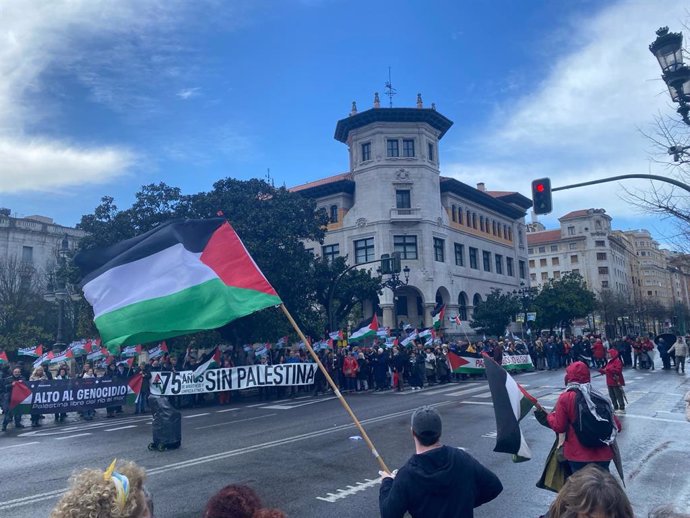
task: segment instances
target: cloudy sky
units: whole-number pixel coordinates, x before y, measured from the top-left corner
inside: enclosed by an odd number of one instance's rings
[[[245,179],[270,175],[278,185],[292,186],[348,170],[347,148],[332,138],[336,121],[346,116],[354,99],[361,111],[371,106],[374,91],[382,92],[391,66],[396,106],[414,106],[417,93],[456,123],[441,143],[442,173],[473,185],[483,180],[491,190],[517,190],[529,196],[530,180],[549,175],[554,186],[615,174],[664,172],[652,159],[657,151],[642,133],[653,133],[658,115],[676,116],[655,60],[647,48],[661,24],[677,31],[688,21],[688,4],[675,0],[567,1],[532,0],[375,2],[354,0],[159,1],[151,0],[17,0],[0,4],[0,204],[19,216],[41,214],[72,226],[105,195],[114,196],[120,207],[128,207],[140,185],[162,181],[191,193],[210,189],[215,180],[229,176]],[[663,243],[672,239],[673,224],[630,207],[618,183],[555,194],[555,214],[541,220],[550,227],[567,211],[592,207],[608,209],[616,228],[648,227]]]

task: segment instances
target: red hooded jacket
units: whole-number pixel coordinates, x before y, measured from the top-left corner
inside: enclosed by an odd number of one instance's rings
[[[597,359],[604,359],[606,354],[605,349],[601,340],[599,339],[598,338],[592,346],[592,353],[594,358]]]
[[[610,446],[604,445],[594,448],[587,447],[581,444],[576,434],[574,426],[576,415],[576,399],[577,395],[575,390],[567,390],[560,395],[553,411],[547,417],[549,427],[557,433],[565,433],[564,455],[567,460],[583,462],[609,461],[613,459],[613,452]],[[590,383],[590,372],[588,367],[582,362],[577,361],[566,367],[565,385],[571,382],[584,383]],[[620,421],[614,415],[614,420],[618,430],[622,430]]]
[[[625,381],[623,375],[623,363],[619,356],[618,350],[610,349],[609,354],[611,358],[607,363],[605,367],[599,370],[599,372],[606,375],[607,386],[625,386]]]

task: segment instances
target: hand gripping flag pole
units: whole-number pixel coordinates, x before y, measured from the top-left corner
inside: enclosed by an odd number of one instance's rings
[[[374,456],[383,470],[390,473],[390,471],[376,449],[349,405],[345,399],[315,352],[312,347],[310,342],[302,332],[285,306],[281,302],[280,307],[294,329],[297,333],[328,382],[344,408],[350,416]]]

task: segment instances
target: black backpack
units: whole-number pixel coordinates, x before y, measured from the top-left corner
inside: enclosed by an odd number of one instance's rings
[[[611,403],[607,399],[592,392],[590,394],[598,415],[605,420],[599,421],[590,411],[586,401],[580,390],[575,390],[576,394],[576,414],[573,426],[578,439],[581,444],[586,447],[602,447],[611,436],[613,432],[614,422]]]

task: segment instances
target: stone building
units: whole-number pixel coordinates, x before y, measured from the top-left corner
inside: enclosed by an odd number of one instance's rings
[[[460,329],[446,321],[447,332],[472,332],[465,320],[471,318],[473,306],[493,289],[513,290],[528,282],[524,216],[532,201],[518,193],[487,191],[481,183],[476,188],[453,178],[441,176],[441,140],[453,123],[433,107],[424,109],[419,95],[416,108],[381,108],[376,95],[373,109],[358,113],[354,104],[350,116],[338,121],[334,137],[348,147],[350,168],[348,172],[294,187],[292,191],[316,199],[318,206],[326,210],[330,217],[324,244],[310,243],[315,253],[328,257],[346,256],[349,264],[360,264],[380,258],[382,254],[401,253],[403,266],[410,267],[409,284],[396,290],[385,289],[379,301],[369,301],[365,307],[365,315],[379,311],[383,325],[395,328],[402,322],[417,326],[431,326],[433,308],[441,303],[446,304],[448,316],[457,315],[465,322]],[[376,269],[376,264],[362,267]]]

